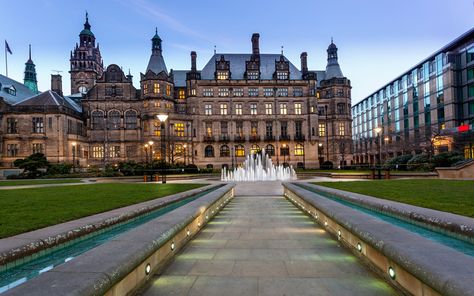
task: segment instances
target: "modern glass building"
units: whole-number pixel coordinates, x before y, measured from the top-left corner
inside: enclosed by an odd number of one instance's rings
[[[355,164],[376,164],[379,158],[383,160],[402,154],[435,153],[446,151],[462,151],[466,158],[474,158],[474,28],[473,28],[370,95],[352,107],[353,151]]]

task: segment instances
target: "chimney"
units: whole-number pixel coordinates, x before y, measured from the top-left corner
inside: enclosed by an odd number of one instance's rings
[[[252,44],[252,54],[255,55],[259,55],[259,35],[258,33],[254,33],[252,36],[251,40]]]
[[[195,51],[191,51],[191,70],[192,72],[196,72],[197,70],[196,65],[196,61],[197,55]]]
[[[55,92],[61,96],[63,95],[62,88],[62,76],[58,74],[52,74],[51,77],[51,90]]]
[[[302,52],[300,56],[301,62],[301,70],[303,73],[307,73],[308,72],[307,59],[307,52]]]

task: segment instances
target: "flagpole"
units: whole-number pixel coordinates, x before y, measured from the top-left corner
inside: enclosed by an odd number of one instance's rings
[[[7,49],[6,40],[4,45],[5,49],[5,59],[6,73],[6,77],[8,77],[8,70],[7,55]]]

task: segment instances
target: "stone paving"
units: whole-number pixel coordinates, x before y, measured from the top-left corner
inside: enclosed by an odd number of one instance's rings
[[[140,295],[223,295],[227,296],[240,295],[398,295],[392,288],[362,265],[355,256],[343,248],[320,227],[282,197],[283,189],[278,182],[264,182],[262,183],[239,183],[236,189],[236,198],[223,209],[183,250],[161,275],[155,275],[148,287]]]

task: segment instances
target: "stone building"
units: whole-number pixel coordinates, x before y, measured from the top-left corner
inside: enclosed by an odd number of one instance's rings
[[[471,29],[413,67],[352,107],[353,121],[354,160],[356,164],[374,164],[392,157],[404,154],[426,153],[430,154],[453,150],[464,152],[465,158],[474,158],[474,29]],[[375,128],[381,128],[378,133]]]
[[[338,166],[351,162],[351,82],[343,75],[338,63],[337,48],[332,41],[328,48],[328,62],[325,70],[313,71],[308,69],[307,52],[302,52],[300,70],[281,53],[272,54],[260,53],[258,33],[251,37],[252,49],[250,53],[215,53],[201,70],[197,69],[197,53],[192,51],[190,70],[168,70],[162,52],[162,40],[156,31],[151,41],[151,53],[147,68],[140,75],[140,90],[134,87],[132,74],[126,75],[118,65],[112,64],[104,69],[100,51],[86,14],[86,21],[70,60],[71,96],[63,95],[60,75],[52,75],[51,91],[29,96],[23,100],[5,104],[2,119],[3,142],[19,147],[14,154],[5,150],[9,156],[1,158],[2,165],[9,166],[14,159],[27,156],[36,151],[43,151],[50,161],[73,161],[82,166],[101,166],[126,161],[146,162],[165,159],[173,163],[195,164],[201,167],[232,167],[240,164],[248,153],[257,153],[264,148],[276,163],[285,163],[298,167],[314,168],[329,160]],[[22,132],[6,128],[11,120],[17,120]],[[40,116],[44,128],[33,132]]]

